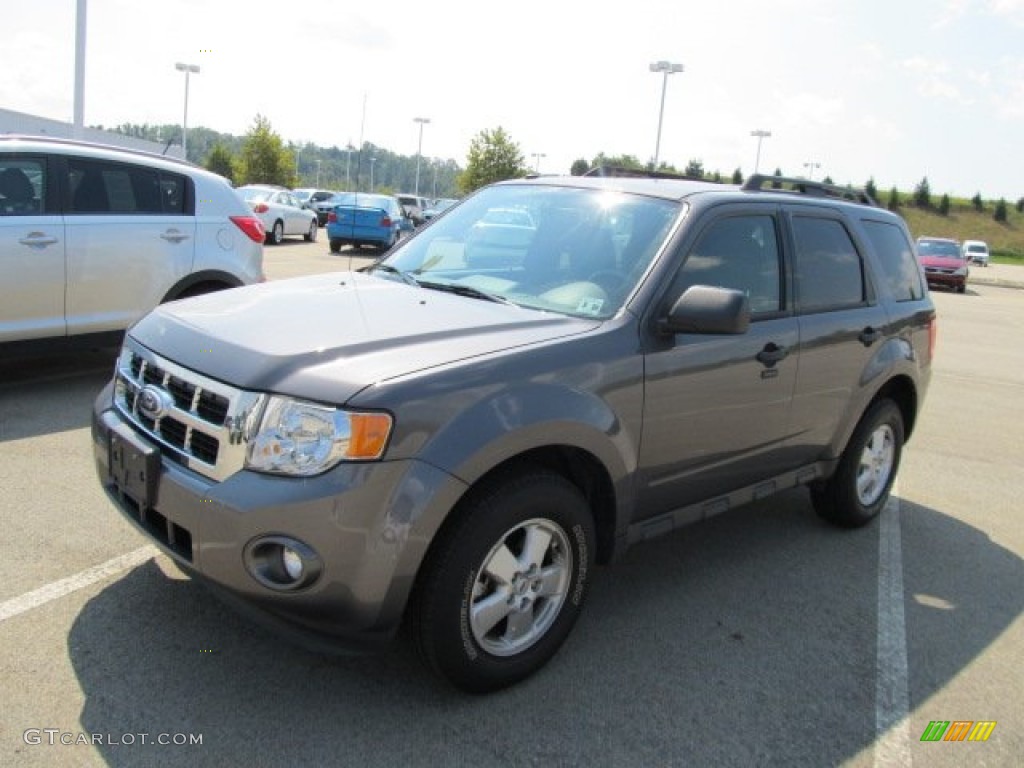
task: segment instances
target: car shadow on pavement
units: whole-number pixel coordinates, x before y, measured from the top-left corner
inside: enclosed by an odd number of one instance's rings
[[[117,355],[117,347],[85,351],[62,358],[49,357],[14,360],[0,360],[0,442],[62,432],[89,426],[93,401],[112,376]]]
[[[80,723],[85,733],[203,734],[201,746],[98,746],[108,765],[479,765],[837,765],[871,748],[874,741],[880,524],[853,531],[836,530],[815,518],[805,491],[793,491],[635,547],[614,567],[595,569],[588,605],[567,644],[544,670],[516,687],[484,697],[464,696],[431,677],[403,643],[378,655],[335,658],[297,649],[234,614],[197,582],[163,575],[174,570],[163,557],[126,573],[82,607],[68,638],[69,656],[85,698]],[[933,509],[902,501],[901,522],[911,709],[918,706],[978,658],[1022,612],[1023,562],[982,532]]]

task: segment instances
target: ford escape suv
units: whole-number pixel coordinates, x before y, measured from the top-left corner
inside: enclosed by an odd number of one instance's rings
[[[481,189],[364,270],[296,278],[161,306],[129,330],[111,382],[94,402],[93,437],[98,478],[120,511],[181,567],[247,612],[296,637],[373,648],[405,626],[431,668],[466,691],[489,691],[517,682],[547,663],[567,637],[583,606],[594,564],[611,561],[631,545],[794,486],[808,486],[817,513],[842,527],[866,525],[884,506],[929,383],[936,315],[905,223],[863,195],[823,184],[753,177],[741,187],[674,179],[609,176],[512,180]],[[466,239],[492,211],[522,210],[533,229],[498,261],[466,263]]]
[[[117,341],[127,327],[162,302],[262,281],[262,227],[225,179],[190,164],[162,156],[115,147],[43,137],[4,136],[0,138],[0,308],[0,353],[55,341]]]

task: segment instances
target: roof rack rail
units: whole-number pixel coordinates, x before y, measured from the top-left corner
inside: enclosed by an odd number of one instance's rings
[[[670,172],[631,168],[616,166],[599,165],[587,171],[583,176],[594,177],[656,178],[696,181],[702,181],[710,183],[714,183],[707,179]]]
[[[842,187],[837,185],[800,178],[754,174],[748,178],[741,188],[745,191],[769,191],[820,197],[830,197],[854,202],[876,207],[880,207],[879,203],[864,190],[850,187]],[[766,183],[770,183],[774,186],[767,190],[763,189]]]
[[[157,158],[173,163],[194,167],[198,167],[196,163],[177,157],[148,150],[111,143],[99,140],[79,139],[43,134],[6,133],[0,135],[4,139],[30,141],[81,147],[86,148],[101,148],[144,157]],[[139,138],[128,136],[124,134],[114,134],[128,138]],[[164,150],[165,154],[170,145],[169,141]]]

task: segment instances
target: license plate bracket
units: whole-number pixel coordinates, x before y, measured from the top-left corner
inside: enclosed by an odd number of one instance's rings
[[[143,512],[154,507],[156,499],[156,490],[160,467],[160,455],[157,448],[142,441],[129,429],[118,424],[110,431],[109,463],[111,478],[117,491],[135,502]]]

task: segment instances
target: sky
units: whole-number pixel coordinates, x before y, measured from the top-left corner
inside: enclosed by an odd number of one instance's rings
[[[759,170],[860,185],[872,177],[880,190],[911,190],[926,176],[933,195],[1024,198],[1024,0],[629,0],[518,0],[514,3],[454,0],[388,0],[384,2],[248,0],[88,0],[84,112],[86,125],[181,123],[184,109],[184,75],[173,66],[180,61],[202,68],[189,82],[188,123],[242,136],[260,113],[285,141],[342,147],[363,140],[405,156],[417,153],[422,119],[422,156],[454,160],[464,167],[470,143],[482,131],[503,128],[531,166],[543,173],[568,173],[573,160],[603,154],[654,158],[664,86],[660,158],[681,169],[695,159],[708,171],[753,173],[759,144],[752,130],[771,131],[761,142]],[[0,50],[0,107],[67,121],[74,115],[75,0],[3,0],[4,43]],[[665,77],[648,69],[658,59],[682,64],[685,71]]]

